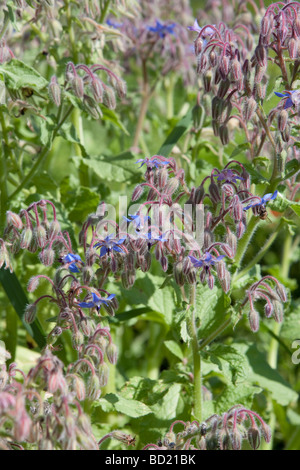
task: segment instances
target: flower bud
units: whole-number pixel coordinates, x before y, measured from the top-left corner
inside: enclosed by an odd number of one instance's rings
[[[255,99],[251,96],[249,99],[245,99],[243,109],[243,117],[245,121],[250,121],[253,116],[257,108],[257,103]]]
[[[87,95],[84,95],[83,101],[84,107],[86,111],[92,118],[96,120],[101,119],[103,115],[101,110],[97,103],[94,100],[94,99]]]
[[[144,189],[144,187],[140,185],[139,185],[137,186],[136,186],[132,194],[132,201],[135,202],[142,196]]]
[[[37,312],[37,308],[35,303],[31,304],[28,304],[25,309],[24,315],[24,319],[25,323],[29,324],[33,323],[36,317]]]
[[[219,189],[217,185],[214,181],[215,180],[211,179],[211,182],[209,186],[209,193],[211,197],[211,199],[214,204],[218,204],[220,202],[221,198],[220,199]]]
[[[45,229],[44,226],[40,225],[38,226],[37,226],[34,232],[34,235],[36,240],[39,247],[42,248],[45,246],[47,238],[47,234]]]
[[[288,113],[287,111],[283,109],[283,111],[282,109],[278,115],[278,129],[282,132],[284,131],[287,125],[288,119]]]
[[[115,344],[111,342],[107,347],[106,350],[106,354],[109,362],[114,365],[117,363],[118,354],[118,350],[116,345]]]
[[[273,315],[274,320],[278,323],[282,323],[283,319],[283,310],[281,302],[275,301],[274,300],[273,305],[274,308]]]
[[[255,426],[251,426],[248,430],[247,434],[249,443],[252,448],[252,449],[256,450],[259,448],[261,441],[261,434],[259,429]]]
[[[40,278],[38,276],[34,276],[29,280],[27,288],[28,292],[34,292],[36,289],[38,287]]]
[[[260,320],[258,312],[252,308],[251,307],[249,314],[249,321],[250,327],[253,332],[257,332],[259,329],[259,322]]]
[[[20,239],[20,245],[22,249],[28,249],[29,246],[32,239],[33,233],[30,227],[27,227],[22,231]]]
[[[71,84],[74,93],[78,98],[82,99],[84,95],[84,83],[82,78],[78,75],[77,75],[73,77]]]
[[[49,239],[53,238],[58,235],[61,230],[60,224],[57,219],[54,219],[50,224],[50,225],[48,233],[48,237]]]
[[[6,215],[7,221],[7,225],[9,226],[11,225],[20,230],[23,228],[23,223],[19,215],[10,211],[7,211]]]
[[[80,346],[84,343],[84,337],[82,333],[78,330],[74,332],[73,331],[72,338],[72,345],[75,350],[79,350]]]
[[[101,362],[98,368],[99,383],[99,387],[104,387],[107,385],[109,377],[109,366],[105,363],[107,362]]]
[[[118,79],[116,82],[115,88],[117,92],[118,96],[120,99],[124,99],[126,97],[127,91],[127,85],[125,81],[119,78]]]
[[[267,302],[264,309],[265,310],[265,314],[267,318],[270,318],[272,316],[273,312],[274,309],[272,304],[270,303],[272,302]]]
[[[163,190],[164,193],[168,195],[170,195],[174,194],[177,189],[178,189],[179,183],[178,179],[176,178],[170,178]]]
[[[276,286],[276,291],[279,297],[283,302],[287,302],[287,296],[285,288],[281,283],[278,283]]]
[[[228,79],[224,80],[222,80],[218,88],[217,96],[221,99],[223,99],[225,96],[230,86],[230,80]]]
[[[100,383],[99,379],[96,374],[92,375],[91,375],[88,381],[86,392],[88,397],[91,401],[95,401],[96,400],[100,397],[101,391],[100,387]]]
[[[104,92],[103,101],[106,106],[110,109],[115,109],[116,107],[116,100],[114,90],[110,87],[106,86]]]
[[[219,132],[220,138],[221,141],[224,146],[228,144],[229,142],[229,136],[228,127],[225,125],[221,125],[220,128]]]
[[[47,248],[40,253],[39,257],[42,263],[46,266],[50,266],[54,263],[55,253],[53,249],[49,248]]]
[[[90,86],[92,91],[93,97],[97,104],[98,103],[102,103],[103,101],[103,96],[104,92],[103,87],[101,82],[98,78],[94,77],[96,78],[92,79]]]
[[[59,84],[58,83],[56,76],[53,76],[51,79],[48,89],[49,95],[50,97],[57,107],[59,107],[61,103],[61,89]]]

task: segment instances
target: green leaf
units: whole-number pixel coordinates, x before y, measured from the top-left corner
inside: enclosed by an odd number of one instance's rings
[[[266,185],[269,185],[269,180],[263,176],[249,164],[244,164],[244,166],[248,173],[250,174],[252,183],[258,184],[262,183]]]
[[[114,409],[120,413],[124,414],[127,416],[134,418],[138,418],[147,415],[153,411],[150,408],[142,402],[137,400],[131,399],[127,399],[118,394],[111,393],[104,396],[104,400],[105,400],[113,405]]]
[[[72,208],[69,213],[69,217],[70,221],[75,222],[82,222],[89,214],[93,212],[98,205],[100,201],[99,200],[99,194],[93,191],[89,188],[81,186],[73,201]]]
[[[297,305],[299,306],[293,308],[293,311],[286,315],[285,316],[280,333],[280,337],[286,339],[290,341],[294,341],[296,339],[300,339],[300,305]]]
[[[121,121],[120,120],[116,113],[112,110],[102,105],[100,107],[103,115],[102,119],[105,120],[112,122],[115,126],[119,128],[128,136],[130,135],[128,131]]]
[[[217,365],[217,369],[221,372],[228,384],[235,384],[239,381],[243,381],[247,378],[248,372],[249,367],[246,359],[244,355],[238,351],[232,346],[223,345],[213,345],[207,353],[207,355],[212,363]]]
[[[276,370],[271,368],[267,362],[263,353],[259,352],[255,345],[241,344],[235,344],[235,348],[243,354],[247,360],[249,369],[248,376],[248,382],[255,384],[270,392],[273,400],[282,405],[285,406],[298,399],[298,395],[282,377]]]
[[[226,319],[225,315],[226,311],[226,307],[225,305],[226,299],[224,294],[222,290],[215,286],[211,291],[207,285],[197,284],[196,301],[196,305],[197,317],[199,318],[200,324],[198,331],[198,336],[199,340],[207,337],[221,325]]]
[[[253,399],[254,395],[260,393],[263,389],[247,384],[239,384],[237,385],[232,385],[226,386],[223,392],[219,396],[216,400],[215,407],[215,411],[217,414],[221,414],[229,410],[233,406],[237,404],[241,404],[247,408],[252,408]]]
[[[22,88],[31,88],[35,90],[42,90],[48,85],[48,81],[33,68],[29,66],[23,62],[17,59],[12,59],[11,61],[4,64],[0,65],[0,75],[2,75],[4,79],[5,85],[12,90],[18,90]]]
[[[193,109],[191,108],[188,112],[177,124],[171,132],[159,150],[157,154],[167,157],[171,152],[173,148],[178,141],[181,137],[193,123]]]
[[[39,322],[37,319],[30,325],[24,322],[24,313],[26,306],[29,302],[15,273],[11,273],[1,267],[0,272],[0,281],[5,291],[7,296],[25,328],[29,334],[35,341],[42,350],[46,343],[45,339],[45,335]]]
[[[181,360],[182,360],[184,356],[182,351],[178,343],[177,343],[173,340],[168,340],[164,341],[164,344],[168,350],[178,358]]]
[[[240,144],[234,149],[230,156],[230,160],[231,159],[235,157],[246,150],[249,150],[247,149],[251,148],[251,144],[249,142],[245,142],[247,143]]]

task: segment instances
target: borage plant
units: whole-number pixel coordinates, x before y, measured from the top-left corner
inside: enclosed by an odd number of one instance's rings
[[[267,6],[243,2],[226,10],[226,24],[214,4],[205,12],[206,24],[193,23],[189,45],[186,22],[192,11],[188,2],[174,1],[168,11],[165,2],[132,2],[124,17],[124,2],[94,2],[7,2],[2,25],[0,77],[3,91],[0,118],[2,133],[0,279],[11,304],[2,298],[3,341],[0,350],[0,446],[4,449],[121,449],[124,445],[153,450],[234,450],[276,446],[298,448],[298,432],[289,439],[298,418],[294,378],[289,340],[297,339],[300,312],[297,300],[297,266],[299,215],[299,140],[299,2],[277,3]],[[142,149],[151,148],[157,134],[151,105],[154,96],[163,101],[165,89],[170,134],[156,155],[140,155]],[[199,84],[198,94],[191,87],[192,66],[189,61],[193,34]],[[103,121],[101,135],[107,149],[99,157],[98,138],[92,119]],[[21,38],[27,37],[36,56],[31,63]],[[131,86],[137,69],[143,93]],[[290,373],[283,378],[277,369],[289,361]],[[181,114],[191,97],[197,101],[191,112]],[[66,171],[60,160],[62,154],[73,158]],[[136,126],[135,105],[138,101],[141,109]],[[278,363],[278,345],[282,345],[283,361]],[[114,113],[118,95],[121,118]],[[30,301],[20,286],[26,282]],[[175,16],[184,11],[182,25]],[[18,313],[24,328],[20,328],[14,310]],[[187,91],[176,96],[184,83]],[[63,173],[58,179],[55,164]],[[116,132],[123,133],[117,145]],[[124,78],[130,85],[128,93]]]

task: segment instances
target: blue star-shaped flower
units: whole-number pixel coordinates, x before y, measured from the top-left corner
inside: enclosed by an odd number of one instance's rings
[[[112,294],[108,296],[108,297],[104,299],[100,297],[99,297],[94,293],[92,293],[92,300],[88,302],[79,302],[78,305],[79,306],[82,308],[95,308],[99,311],[101,307],[102,304],[106,304],[107,305],[109,301],[115,297],[115,294]]]
[[[295,105],[297,105],[297,107],[300,103],[300,90],[294,90],[290,91],[285,91],[282,93],[278,92],[274,92],[276,96],[283,98],[287,98],[284,105],[284,109],[287,109]]]
[[[145,216],[138,214],[133,215],[129,214],[128,213],[128,218],[124,216],[123,215],[123,219],[130,223],[133,222],[136,228],[138,229],[143,228],[145,220],[150,220],[150,218],[149,216]]]
[[[159,160],[155,158],[154,159],[148,158],[144,158],[146,159],[140,159],[135,162],[136,163],[141,163],[140,168],[145,164],[148,166],[146,167],[151,169],[155,167],[155,168],[159,168],[160,165],[168,165],[169,163],[169,161],[159,161]]]
[[[106,24],[107,22],[107,25],[112,27],[116,29],[117,29],[123,26],[123,24],[121,23],[117,23],[111,20],[112,19],[107,19]]]
[[[104,256],[112,250],[118,252],[124,253],[124,250],[119,245],[123,244],[126,238],[126,237],[122,238],[118,240],[114,239],[112,239],[113,235],[112,234],[108,236],[103,240],[99,242],[94,245],[95,248],[101,247],[100,252],[100,257]]]
[[[263,206],[265,207],[267,202],[276,198],[278,194],[278,193],[277,189],[273,194],[271,193],[269,193],[265,195],[261,198],[259,197],[255,197],[255,199],[259,199],[261,201],[251,203],[243,209],[246,210],[248,210],[253,207],[258,206]]]
[[[168,24],[164,24],[157,20],[156,21],[156,26],[148,26],[147,29],[152,32],[157,33],[159,34],[160,38],[164,38],[166,35],[167,34],[175,34],[174,29],[177,25],[176,23]]]
[[[221,255],[217,257],[216,257],[212,255],[208,252],[205,252],[201,259],[198,259],[191,255],[189,255],[189,257],[191,260],[195,268],[208,267],[216,265],[214,264],[222,260],[225,256],[226,255]]]
[[[80,271],[78,267],[79,265],[79,267],[84,264],[83,263],[79,255],[78,255],[70,253],[66,255],[60,261],[68,268],[70,272],[75,273],[79,273]]]
[[[240,176],[239,176],[234,172],[230,169],[224,169],[218,174],[213,176],[217,178],[218,181],[223,181],[226,183],[237,183],[238,180],[243,180],[245,179]]]

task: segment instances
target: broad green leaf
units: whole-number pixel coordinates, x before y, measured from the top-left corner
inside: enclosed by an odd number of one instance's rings
[[[292,310],[289,314],[285,315],[284,321],[280,332],[280,337],[286,339],[290,341],[294,341],[296,339],[300,339],[300,304],[296,307],[292,308]]]
[[[146,405],[143,402],[132,399],[127,399],[117,394],[110,393],[110,394],[105,395],[104,400],[105,400],[113,405],[114,409],[120,413],[124,414],[129,417],[136,418],[147,415],[153,411]]]
[[[251,146],[252,145],[248,142],[238,145],[234,150],[233,150],[230,156],[231,159],[235,157],[246,150],[248,150]]]
[[[263,390],[260,388],[246,383],[242,384],[232,385],[226,386],[222,393],[218,396],[215,402],[215,411],[217,414],[221,414],[229,410],[233,405],[240,404],[251,409],[254,395],[259,393]]]
[[[253,183],[258,184],[262,183],[266,185],[269,185],[269,180],[263,176],[249,164],[244,164],[244,166],[248,173],[250,174],[252,184]]]
[[[0,75],[2,75],[5,83],[7,87],[13,90],[18,90],[22,88],[30,88],[39,91],[43,89],[48,85],[48,81],[38,72],[33,68],[21,61],[17,59],[12,59],[11,61],[4,64],[0,65]]]
[[[107,107],[101,105],[100,107],[103,115],[102,119],[105,120],[107,120],[111,122],[117,127],[119,128],[128,136],[130,135],[128,131],[121,121],[120,120],[116,113],[112,110],[107,108]]]
[[[193,123],[193,109],[191,108],[188,112],[177,124],[171,132],[159,150],[157,154],[167,157],[169,155],[176,144],[181,137],[188,129]]]
[[[273,400],[284,406],[285,406],[292,402],[297,400],[298,395],[282,377],[276,370],[271,368],[267,362],[263,353],[259,352],[255,345],[242,344],[240,343],[235,345],[235,348],[243,354],[247,360],[249,369],[248,378],[248,382],[255,384],[270,392]]]
[[[226,311],[225,302],[225,297],[222,290],[216,286],[212,290],[206,285],[198,284],[196,294],[196,305],[197,317],[199,318],[200,324],[198,331],[198,336],[199,340],[203,340],[211,333],[217,329],[226,319],[225,315]]]
[[[230,346],[220,344],[211,346],[209,350],[206,354],[210,361],[218,367],[214,370],[219,370],[229,385],[230,384],[235,384],[238,382],[244,381],[247,377],[249,368],[248,365],[247,360],[244,355],[235,349],[234,346]]]
[[[164,344],[168,350],[178,358],[182,360],[183,358],[183,354],[181,349],[178,343],[177,343],[173,340],[168,340],[164,341]]]
[[[75,197],[73,201],[72,208],[69,213],[69,217],[70,221],[75,222],[81,222],[86,219],[87,216],[95,210],[99,203],[99,194],[86,187],[80,187],[78,192]]]

